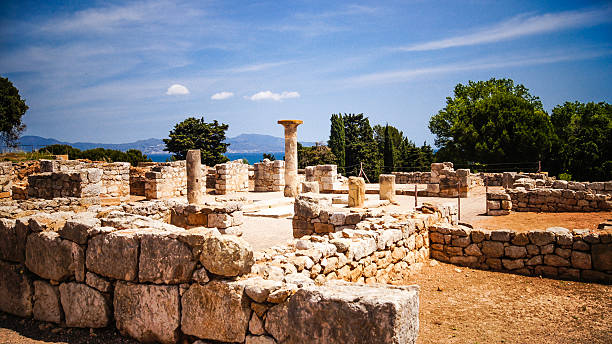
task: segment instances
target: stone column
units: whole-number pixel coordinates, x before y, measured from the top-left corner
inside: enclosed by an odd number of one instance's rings
[[[200,150],[188,150],[186,158],[187,180],[187,196],[189,204],[204,204],[204,195],[206,188],[206,181],[202,171]]]
[[[365,195],[366,187],[364,178],[351,176],[348,181],[348,207],[363,207],[365,202]]]
[[[297,154],[297,127],[304,122],[301,120],[279,120],[278,123],[284,126],[285,132],[285,178],[284,197],[295,197],[298,195],[297,174],[298,159]]]
[[[379,177],[379,188],[380,186],[379,194],[381,200],[388,200],[394,203],[395,199],[395,190],[396,192],[395,177],[397,176],[390,174],[381,174]]]

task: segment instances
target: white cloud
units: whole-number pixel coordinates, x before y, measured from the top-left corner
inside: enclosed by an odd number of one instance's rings
[[[232,92],[223,91],[223,92],[216,93],[211,96],[211,99],[214,100],[221,100],[230,98],[234,96],[234,93]]]
[[[457,36],[398,48],[397,50],[406,51],[425,51],[442,49],[454,47],[468,46],[496,42],[532,35],[563,30],[573,28],[593,26],[602,23],[612,21],[612,8],[607,7],[602,9],[592,10],[568,11],[567,12],[551,13],[540,15],[520,15],[492,26],[484,28],[471,34]]]
[[[255,94],[249,97],[244,97],[253,101],[268,100],[280,101],[284,99],[297,98],[301,97],[299,93],[294,91],[290,92],[285,91],[281,93],[274,93],[268,90],[266,91],[262,91]]]
[[[184,86],[179,84],[173,84],[173,85],[169,87],[166,93],[168,95],[186,95],[190,93],[188,89]]]

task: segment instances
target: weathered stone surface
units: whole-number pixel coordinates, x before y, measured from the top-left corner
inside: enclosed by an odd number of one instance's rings
[[[75,243],[67,240],[62,240],[57,232],[46,231],[46,232],[33,233],[28,236],[26,247],[26,265],[30,271],[43,278],[57,281],[61,281],[75,275],[78,272],[80,279],[84,279],[84,258],[83,249]]]
[[[357,177],[349,177],[348,184],[349,191],[348,192],[348,207],[363,207],[365,200],[365,182],[363,178]]]
[[[98,218],[83,218],[76,221],[69,220],[65,224],[58,232],[61,237],[72,241],[78,244],[86,244],[89,238],[100,233],[105,232],[104,229],[100,230],[101,222]]]
[[[519,233],[516,233],[511,242],[515,245],[520,246],[524,246],[530,243],[527,233],[521,232],[517,232]]]
[[[239,282],[212,281],[205,285],[194,284],[184,293],[181,300],[182,306],[181,329],[185,334],[195,336],[199,338],[215,340],[225,342],[244,342],[251,313],[248,297],[244,294],[244,285]]]
[[[577,251],[573,251],[571,255],[571,262],[573,267],[581,269],[591,269],[592,267],[591,255],[587,253]]]
[[[70,282],[61,284],[59,288],[62,307],[64,311],[66,324],[69,327],[80,327],[99,328],[107,326],[110,318],[110,310],[106,300],[100,292],[84,284]]]
[[[34,281],[34,294],[33,317],[37,320],[49,322],[60,323],[61,321],[61,311],[59,290],[57,286],[52,286],[45,281],[39,281]]]
[[[268,297],[270,293],[278,289],[282,286],[282,283],[278,281],[268,280],[258,277],[245,280],[245,292],[250,298],[256,302],[261,303],[265,302]]]
[[[207,272],[205,268],[201,268],[199,269],[194,271],[192,276],[192,280],[196,282],[204,284],[205,283],[209,282],[209,280],[210,280]]]
[[[139,241],[135,230],[121,230],[105,235],[99,235],[89,240],[86,256],[86,263],[87,269],[106,277],[123,280],[134,281],[137,277]],[[116,261],[120,258],[120,264]]]
[[[524,261],[521,259],[502,259],[502,264],[504,268],[510,270],[514,270],[519,269],[524,267]]]
[[[0,259],[15,262],[23,263],[25,260],[25,253],[26,241],[28,229],[25,225],[17,226],[15,220],[2,218],[0,221]]]
[[[379,177],[379,182],[380,188],[379,192],[381,200],[388,200],[393,202],[395,200],[396,192],[395,190],[396,188],[395,180],[396,176],[391,174],[381,174]]]
[[[482,256],[482,253],[477,244],[472,244],[470,245],[464,249],[466,255],[473,256]]]
[[[565,267],[570,266],[570,262],[568,260],[557,255],[551,254],[546,254],[544,257],[544,264],[546,265],[560,267]]]
[[[162,233],[156,233],[143,235],[140,240],[140,253],[138,274],[140,282],[150,282],[158,284],[173,284],[184,283],[190,281],[193,271],[196,265],[196,261],[193,257],[191,250],[187,245]]]
[[[514,258],[522,258],[526,256],[527,255],[527,251],[525,247],[519,246],[507,246],[509,247],[505,247],[505,254],[507,257]]]
[[[489,257],[502,257],[504,254],[504,247],[503,242],[493,241],[483,241],[481,250],[483,254]]]
[[[255,335],[261,335],[265,334],[264,325],[263,320],[254,312],[251,317],[251,318],[249,322],[249,332]]]
[[[510,239],[512,231],[508,230],[502,230],[495,230],[491,231],[490,236],[491,234],[491,240],[496,241],[508,242]]]
[[[251,268],[254,263],[252,247],[244,240],[235,236],[223,235],[211,235],[203,244],[200,260],[204,267],[211,273],[224,276],[237,276],[249,273]]]
[[[534,244],[538,246],[543,246],[554,242],[555,240],[555,236],[553,232],[533,231],[529,231],[528,234],[530,241]]]
[[[273,338],[266,336],[254,336],[250,335],[246,337],[246,339],[245,344],[276,344],[276,342]]]
[[[105,279],[91,272],[87,272],[86,275],[86,284],[102,292],[106,292],[110,291],[111,287],[111,283]]]
[[[32,297],[34,292],[31,280],[25,272],[25,267],[20,264],[12,264],[0,260],[0,310],[4,312],[23,317],[28,317],[32,315]]]
[[[179,291],[178,286],[164,286],[135,284],[127,282],[119,281],[115,287],[114,298],[114,311],[117,329],[123,334],[132,337],[141,342],[151,342],[174,343],[178,340],[180,320],[179,301]]]
[[[285,303],[271,308],[267,314],[265,329],[280,343],[415,343],[418,332],[418,286],[392,287],[353,285],[335,282],[324,286],[302,288]]]
[[[592,247],[592,265],[595,270],[604,271],[608,271],[612,270],[612,244],[593,244]]]

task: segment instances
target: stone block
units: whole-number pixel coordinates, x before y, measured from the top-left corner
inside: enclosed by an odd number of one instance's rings
[[[300,289],[286,303],[272,307],[267,314],[265,327],[278,343],[416,343],[418,332],[418,286],[394,287],[354,285],[339,282],[330,282],[323,286],[311,286]]]
[[[349,177],[348,184],[349,189],[348,200],[348,207],[363,207],[365,200],[365,182],[363,178],[357,177]]]
[[[612,271],[612,244],[593,244],[592,247],[592,261],[593,269],[600,271]]]
[[[505,247],[505,256],[512,258],[522,258],[526,256],[527,255],[527,251],[525,247],[521,246],[509,246]]]
[[[249,273],[252,266],[254,264],[253,251],[250,245],[244,239],[229,235],[212,235],[207,237],[202,246],[202,252],[199,259],[203,266],[211,273],[229,277],[241,275]]]
[[[34,288],[34,295],[33,316],[35,320],[58,323],[61,323],[61,309],[59,289],[57,286],[53,286],[45,281],[39,280],[33,282]]]
[[[87,244],[88,239],[93,236],[102,233],[99,229],[101,225],[101,221],[96,218],[84,218],[75,221],[71,220],[67,221],[63,227],[58,232],[61,237],[82,245]]]
[[[109,234],[96,236],[90,239],[86,253],[86,263],[87,269],[100,275],[115,279],[131,281],[135,281],[138,276],[138,255],[139,247],[138,232],[134,230],[121,230]]]
[[[138,274],[140,282],[150,282],[158,284],[173,284],[184,283],[190,281],[192,273],[196,265],[196,261],[193,257],[191,250],[187,245],[175,239],[169,237],[163,232],[159,233],[143,234],[140,240],[140,253]]]
[[[0,260],[0,310],[7,313],[23,317],[28,317],[32,315],[33,306],[32,303],[32,297],[34,292],[32,282],[23,265],[19,264],[13,264],[6,262]]]
[[[180,316],[179,305],[179,286],[164,286],[135,284],[121,281],[116,284],[114,295],[114,311],[117,328],[123,335],[127,335],[141,342],[177,343],[179,335]]]
[[[576,251],[572,251],[571,256],[571,262],[573,267],[580,269],[590,269],[592,268],[592,264],[591,255],[587,253]]]
[[[502,257],[504,254],[504,246],[503,242],[495,241],[483,241],[481,250],[484,255],[488,257]]]
[[[23,263],[25,260],[25,251],[28,229],[26,226],[17,226],[15,220],[2,218],[0,221],[0,259],[14,262]]]
[[[84,256],[83,249],[75,243],[67,240],[62,240],[58,233],[49,231],[30,234],[28,237],[26,247],[26,265],[30,271],[43,278],[57,281],[61,281],[67,279],[72,276],[79,277],[78,280],[84,280]]]
[[[538,246],[543,246],[554,242],[555,240],[555,236],[553,232],[539,231],[529,231],[528,234],[530,241],[534,244]]]
[[[69,282],[71,283],[64,283],[59,286],[60,296],[62,306],[65,316],[66,326],[70,327],[99,328],[108,326],[110,318],[110,309],[104,296],[98,291],[84,284]]]
[[[183,333],[200,338],[225,342],[244,342],[251,313],[249,300],[244,291],[244,284],[239,282],[217,281],[212,281],[205,285],[194,284],[184,293],[181,299],[181,329]]]

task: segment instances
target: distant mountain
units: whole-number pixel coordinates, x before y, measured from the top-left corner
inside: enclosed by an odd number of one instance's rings
[[[151,138],[128,143],[114,144],[100,143],[78,142],[73,143],[61,141],[51,138],[45,138],[38,136],[24,136],[20,138],[20,145],[23,150],[29,151],[41,148],[48,145],[59,144],[65,144],[83,150],[98,148],[113,149],[123,151],[131,149],[138,149],[145,154],[168,153],[164,151],[165,145],[162,139]],[[275,137],[270,135],[250,134],[242,134],[232,138],[227,138],[226,142],[230,144],[228,148],[228,153],[244,153],[267,152],[284,152],[284,138]],[[314,146],[315,142],[300,142],[305,146]]]

